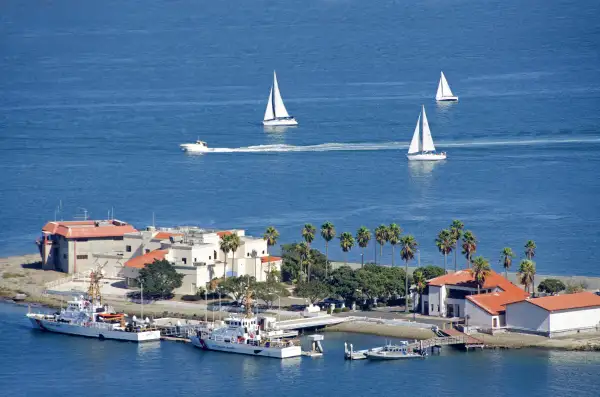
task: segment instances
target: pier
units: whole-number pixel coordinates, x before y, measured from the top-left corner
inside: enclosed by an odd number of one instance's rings
[[[339,324],[353,319],[346,317],[336,317],[328,315],[323,315],[319,316],[286,320],[277,322],[278,329],[285,330],[299,330],[316,328],[320,328],[333,325]]]

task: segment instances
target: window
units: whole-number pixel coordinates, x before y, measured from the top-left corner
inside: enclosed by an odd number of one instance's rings
[[[211,256],[209,256],[208,259],[211,260]]]
[[[67,259],[67,254],[63,254],[63,259]]]
[[[247,257],[250,257],[250,253],[247,253]]]
[[[86,254],[84,255],[77,255],[77,259],[83,260],[88,259],[88,255]]]
[[[187,264],[187,258],[182,258],[182,260],[183,264]]]
[[[434,309],[434,304],[431,304],[431,310],[433,313]]]
[[[123,236],[117,236],[119,237],[115,237],[114,240],[116,241],[123,240]]]
[[[146,254],[150,252],[150,249],[145,249],[145,252]]]
[[[439,305],[437,305],[437,306],[437,310],[439,313],[440,309]]]
[[[127,245],[126,248],[126,252],[131,252],[132,250],[132,249],[131,245]]]
[[[262,252],[263,256],[265,253],[264,249]]]

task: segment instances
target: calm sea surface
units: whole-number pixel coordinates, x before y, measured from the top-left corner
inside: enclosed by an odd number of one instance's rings
[[[116,216],[141,228],[151,223],[153,211],[159,225],[197,224],[209,227],[240,227],[258,235],[271,223],[280,230],[282,243],[297,240],[303,223],[333,221],[340,232],[394,221],[420,241],[422,263],[442,263],[433,243],[435,234],[454,218],[462,219],[480,240],[479,251],[497,265],[499,251],[507,244],[520,253],[526,238],[536,240],[538,272],[600,275],[598,243],[600,236],[600,54],[599,2],[595,1],[442,1],[289,0],[171,1],[149,0],[86,2],[70,0],[43,2],[3,0],[0,28],[0,255],[34,252],[33,241],[62,199],[65,220],[85,207],[93,218],[104,218],[112,207]],[[425,104],[436,145],[448,152],[449,160],[436,164],[408,164],[405,155],[421,106]],[[284,100],[301,125],[283,132],[266,132],[261,125],[273,69],[277,70]],[[181,376],[190,382],[202,382],[210,366],[189,366],[203,359],[182,345],[160,350],[122,346],[142,369],[150,358],[180,349],[195,357],[176,366],[198,376]],[[441,69],[461,102],[441,107],[433,99]],[[200,137],[217,151],[200,157],[180,153],[178,145]],[[82,340],[86,353],[74,354],[74,362],[106,351]],[[539,359],[545,363],[543,376],[554,379],[554,359],[545,354]],[[504,370],[491,371],[496,378],[511,370],[503,354],[491,359]],[[284,379],[292,379],[297,367],[272,363]],[[230,382],[254,382],[252,376],[226,370]],[[255,361],[233,360],[251,374]],[[331,249],[334,260],[343,258],[338,249]],[[353,371],[332,359],[336,368]],[[355,247],[349,259],[361,258]],[[320,363],[303,364],[318,369]],[[132,381],[149,382],[147,376]],[[391,261],[389,247],[384,261]]]
[[[324,343],[325,355],[318,359],[303,358],[280,360],[213,352],[203,352],[187,344],[161,342],[139,345],[45,333],[31,329],[24,317],[27,309],[0,303],[0,387],[3,397],[22,396],[123,396],[127,395],[162,396],[263,396],[267,395],[312,396],[336,395],[371,396],[413,395],[418,396],[535,396],[597,396],[599,386],[600,356],[596,353],[543,351],[539,350],[464,352],[444,348],[441,355],[408,362],[348,362],[343,359],[343,341],[351,341],[355,346],[365,348],[385,344],[384,338],[338,333],[326,333]]]

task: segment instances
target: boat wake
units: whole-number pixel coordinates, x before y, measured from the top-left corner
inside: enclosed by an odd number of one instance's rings
[[[237,148],[209,148],[205,153],[268,153],[291,152],[320,152],[343,151],[370,151],[393,150],[406,150],[410,146],[405,142],[384,142],[380,143],[328,143],[313,145],[300,146],[281,144],[252,146]],[[486,140],[478,141],[450,142],[440,142],[435,145],[440,149],[456,147],[460,148],[481,147],[510,146],[530,146],[555,145],[577,143],[600,143],[600,137],[584,138],[546,139],[532,139],[497,141]]]

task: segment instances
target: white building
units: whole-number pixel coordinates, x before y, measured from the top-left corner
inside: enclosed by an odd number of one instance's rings
[[[493,292],[488,294],[468,295],[465,302],[465,317],[469,326],[474,326],[486,330],[496,330],[506,328],[506,304],[517,301],[521,301],[528,297],[529,294],[522,290],[517,291],[516,290],[508,292]]]
[[[464,317],[466,313],[466,307],[467,297],[478,294],[478,288],[471,270],[460,270],[460,271],[448,274],[429,280],[427,287],[421,299],[421,313],[428,315],[444,317]],[[527,293],[494,271],[491,271],[480,290],[480,294],[486,294],[507,292],[515,296],[527,297]]]
[[[582,292],[582,293],[559,295],[528,299],[506,304],[506,327],[515,331],[539,334],[550,337],[586,331],[596,331],[600,329],[600,296],[590,292]]]
[[[266,273],[270,266],[272,270],[280,271],[281,265],[281,258],[268,256],[267,245],[265,239],[246,236],[244,230],[235,230],[221,231],[202,229],[194,227],[181,227],[150,231],[154,234],[149,237],[142,232],[134,233],[126,236],[126,250],[140,254],[125,262],[121,275],[127,279],[127,284],[134,287],[140,269],[156,260],[164,259],[172,263],[177,271],[185,275],[182,286],[173,292],[177,294],[193,294],[201,287],[206,287],[207,283],[216,278],[246,275],[254,276],[257,281],[266,281]],[[219,243],[222,236],[235,233],[240,237],[240,245],[234,253],[230,252],[226,255],[220,249]]]

